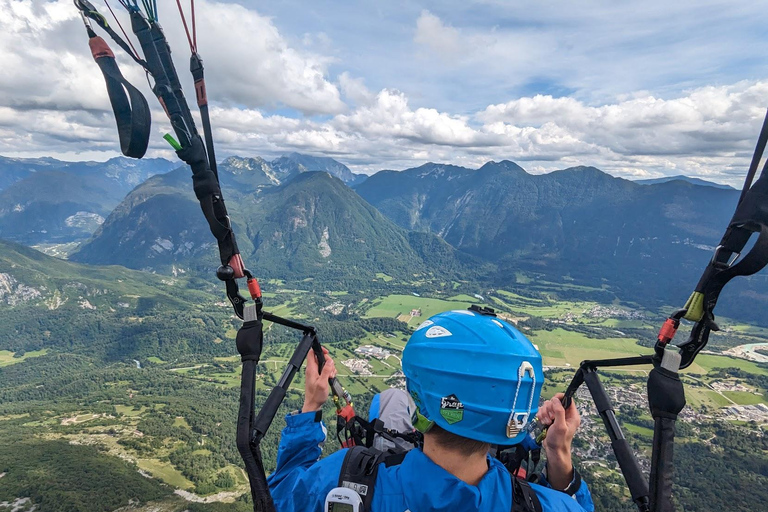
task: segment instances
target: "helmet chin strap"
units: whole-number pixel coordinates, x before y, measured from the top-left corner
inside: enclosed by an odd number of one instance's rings
[[[536,379],[534,368],[529,361],[523,361],[518,369],[518,380],[511,412],[507,423],[506,434],[508,438],[514,438],[521,432],[529,420],[532,409],[535,391]],[[530,375],[532,379],[532,383],[528,401],[527,412],[516,412],[519,395],[523,380],[526,373]]]
[[[422,433],[427,433],[434,426],[435,422],[430,420],[425,416],[420,413],[418,407],[416,407],[413,414],[411,419],[413,425],[415,429]]]

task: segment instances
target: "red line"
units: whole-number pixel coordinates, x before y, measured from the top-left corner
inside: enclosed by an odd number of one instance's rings
[[[190,35],[190,34],[185,17],[180,1],[181,0],[176,0],[176,1],[180,15],[186,34],[192,53],[196,53],[195,45]]]
[[[191,2],[191,17],[192,29],[194,45],[195,49],[197,48],[196,29],[196,24],[195,5],[194,0],[190,0]]]
[[[126,32],[123,28],[119,20],[112,9],[107,0],[104,0],[106,5],[124,36],[126,40],[134,52],[136,58],[139,58],[138,53],[131,40],[128,36]]]

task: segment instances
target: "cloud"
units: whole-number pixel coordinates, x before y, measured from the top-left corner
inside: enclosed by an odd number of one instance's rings
[[[414,37],[414,42],[419,45],[423,45],[439,55],[443,57],[449,58],[464,52],[464,42],[459,31],[453,27],[444,24],[442,20],[427,10],[423,10],[416,22],[416,31]]]
[[[271,20],[248,8],[235,4],[206,1],[196,3],[198,26],[198,45],[207,67],[207,81],[217,100],[247,107],[267,107],[286,106],[308,114],[332,114],[345,110],[338,88],[325,77],[330,59],[291,47]],[[168,33],[175,36],[177,48],[182,51],[184,42],[179,23],[169,23]],[[327,43],[327,37],[323,33],[322,38]]]
[[[725,156],[750,150],[764,114],[764,101],[768,96],[768,82],[742,82],[728,86],[698,88],[679,98],[665,100],[648,95],[602,106],[589,106],[572,98],[556,98],[546,95],[539,95],[490,106],[477,115],[478,119],[499,131],[513,130],[518,126],[528,126],[540,131],[560,130],[576,140],[590,143],[620,157],[659,156]]]
[[[338,88],[325,77],[329,59],[290,47],[270,19],[237,4],[200,1],[196,4],[198,19],[199,47],[207,68],[206,80],[217,101],[248,107],[289,107],[309,115],[318,113],[331,114],[345,110]],[[89,109],[108,110],[109,104],[99,71],[89,54],[85,32],[76,10],[70,1],[27,0],[23,1],[0,0],[0,43],[5,50],[0,55],[0,66],[9,71],[0,84],[3,95],[0,105],[23,109],[39,108],[61,110]],[[167,4],[168,23],[164,27],[173,48],[177,67],[183,79],[191,85],[186,73],[188,45],[173,7]],[[127,78],[149,94],[143,72],[105,35],[121,63],[121,70]],[[130,26],[125,13],[116,10],[125,27]]]
[[[716,62],[732,53],[730,47],[716,48],[698,36],[688,46],[680,32],[664,36],[658,27],[670,27],[660,4],[653,2],[635,17],[624,17],[626,7],[613,3],[596,12],[585,13],[569,4],[553,13],[536,4],[473,2],[408,6],[396,31],[386,20],[392,6],[381,4],[381,27],[359,26],[344,19],[323,26],[323,32],[290,29],[291,16],[271,17],[240,4],[198,0],[199,50],[205,59],[217,155],[271,156],[293,150],[333,156],[360,172],[411,167],[431,160],[475,167],[489,160],[514,159],[534,173],[577,165],[593,165],[619,176],[654,176],[683,173],[737,184],[746,167],[763,117],[768,84],[762,74],[746,81],[719,79],[678,86],[679,76],[688,72],[688,60],[705,69],[699,42]],[[115,155],[119,144],[103,81],[88,52],[83,26],[69,0],[0,0],[5,15],[0,20],[0,64],[6,72],[0,86],[0,154],[23,156]],[[150,154],[176,158],[160,136],[171,128],[148,89],[142,71],[117,51],[124,75],[145,91],[154,109]],[[172,4],[162,4],[164,23],[188,97],[193,89],[186,69],[187,43]],[[718,12],[707,2],[698,21],[677,20],[685,30],[712,27]],[[754,11],[741,6],[723,15],[725,27],[733,27]],[[372,48],[357,43],[345,49],[340,33],[364,33]],[[543,85],[560,84],[574,91],[568,95],[538,92],[537,79]],[[520,94],[520,83],[536,92]],[[421,82],[402,77],[410,72]]]
[[[487,145],[492,142],[484,139],[486,135],[468,126],[466,118],[442,113],[430,108],[411,109],[408,104],[408,100],[403,93],[385,89],[380,92],[372,104],[359,107],[349,115],[340,115],[333,119],[332,125],[343,131],[360,134],[373,138],[389,137],[397,139],[406,139],[416,143],[455,146]]]
[[[375,99],[375,95],[366,87],[363,78],[352,78],[349,73],[345,71],[340,74],[338,78],[340,87],[343,95],[350,102],[357,105],[365,105],[369,104]]]

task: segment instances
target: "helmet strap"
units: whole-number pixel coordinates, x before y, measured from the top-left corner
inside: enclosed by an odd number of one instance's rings
[[[413,425],[415,429],[422,433],[426,433],[434,426],[435,422],[430,420],[420,413],[417,407],[414,413],[412,420]]]

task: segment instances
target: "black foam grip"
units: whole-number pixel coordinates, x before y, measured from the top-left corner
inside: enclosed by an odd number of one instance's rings
[[[256,320],[243,323],[236,336],[236,343],[237,349],[243,360],[252,360],[258,362],[263,346],[263,331],[261,321]]]
[[[260,435],[265,435],[275,416],[277,411],[285,397],[287,390],[280,387],[273,388],[254,422],[254,430]]]
[[[675,419],[686,404],[684,389],[678,373],[670,371],[658,366],[651,371],[648,379],[647,386],[649,405],[654,418],[662,416],[668,418]]]
[[[613,407],[608,396],[605,392],[603,387],[598,378],[597,373],[593,371],[585,372],[584,379],[591,392],[597,410],[601,415],[606,411],[612,411]]]
[[[650,499],[651,509],[655,512],[674,512],[674,506],[672,500],[672,490],[674,466],[673,461],[675,429],[675,420],[668,418],[659,417],[655,418],[650,480]]]
[[[633,501],[637,502],[640,500],[647,499],[649,492],[648,482],[646,481],[639,464],[627,440],[623,438],[614,440],[611,444],[613,450],[631,494]]]

